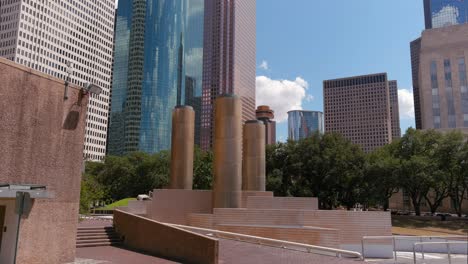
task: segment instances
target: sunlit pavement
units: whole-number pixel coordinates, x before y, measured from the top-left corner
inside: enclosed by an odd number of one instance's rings
[[[418,253],[416,255],[417,264],[448,264],[449,262],[447,254],[425,253],[424,255],[424,259],[422,258],[422,254]],[[366,259],[367,262],[380,263],[386,263],[384,264],[390,263],[403,264],[414,263],[414,259],[413,252],[397,252],[397,261],[391,260],[385,259],[387,260],[377,259]],[[451,264],[468,264],[468,255],[452,254],[451,257]]]

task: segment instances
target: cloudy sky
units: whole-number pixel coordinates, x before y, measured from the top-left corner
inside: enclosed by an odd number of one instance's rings
[[[274,110],[278,123],[277,140],[287,140],[287,111],[295,109],[315,110],[323,111],[323,95],[322,80],[381,72],[387,72],[389,80],[398,80],[401,127],[403,132],[409,127],[414,127],[414,114],[409,43],[420,35],[424,27],[423,8],[422,1],[416,0],[299,0],[282,1],[278,0],[257,0],[257,104],[269,104]]]

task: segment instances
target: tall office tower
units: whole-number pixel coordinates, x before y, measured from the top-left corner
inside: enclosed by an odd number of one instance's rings
[[[242,121],[255,119],[255,73],[256,69],[255,54],[256,0],[205,0],[205,18],[203,64],[203,84],[201,130],[201,147],[206,150],[212,148],[214,127],[214,101],[217,96],[223,94],[235,94],[241,97],[242,103]]]
[[[288,139],[296,141],[312,136],[314,133],[318,132],[322,134],[324,133],[324,126],[323,113],[316,111],[294,110],[288,112]]]
[[[397,139],[401,138],[401,132],[400,123],[399,112],[398,91],[398,86],[397,81],[388,81],[389,85],[390,105],[391,119],[392,137],[393,139]]]
[[[426,29],[438,28],[448,26],[468,23],[468,1],[464,0],[424,0],[425,25]]]
[[[107,136],[107,120],[111,78],[114,29],[115,0],[92,1],[82,0],[0,0],[0,56],[63,80],[67,80],[70,71],[70,83],[83,86],[89,83],[102,87],[102,93],[98,95],[91,95],[91,100],[88,106],[84,150],[84,158],[90,160],[101,160],[105,155]]]
[[[325,127],[326,132],[338,132],[355,144],[361,145],[364,151],[369,152],[377,148],[392,142],[392,127],[391,102],[389,88],[389,84],[386,73],[375,74],[324,81],[323,85],[324,89]]]
[[[192,105],[199,117],[202,86],[204,0],[193,0],[171,1],[158,0],[152,1],[140,0],[120,1],[117,13],[115,57],[108,153],[114,155],[122,155],[129,152],[138,151],[153,153],[170,148],[171,138],[171,121],[172,111],[176,105]]]
[[[421,38],[418,38],[410,43],[411,57],[411,62],[413,89],[414,108],[415,116],[415,121],[416,129],[422,129],[421,112],[421,108],[419,94],[419,60],[420,60],[419,56],[421,48]]]
[[[256,110],[256,119],[261,121],[264,123],[265,127],[265,144],[268,145],[275,144],[276,142],[276,121],[272,120],[274,119],[274,111],[269,108],[271,107],[264,105],[260,106],[258,106]]]
[[[418,63],[413,65],[417,74],[418,94],[414,96],[419,98],[419,104],[421,116],[420,119],[421,129],[438,129],[442,130],[459,129],[467,133],[468,131],[468,91],[466,63],[468,59],[468,24],[458,25],[427,30],[423,31],[420,41],[420,46],[418,56]]]

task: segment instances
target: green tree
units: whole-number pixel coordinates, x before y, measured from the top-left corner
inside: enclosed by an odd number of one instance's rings
[[[194,151],[194,162],[193,189],[206,190],[211,190],[212,186],[213,178],[213,153],[210,151],[205,151],[201,150],[197,145]]]

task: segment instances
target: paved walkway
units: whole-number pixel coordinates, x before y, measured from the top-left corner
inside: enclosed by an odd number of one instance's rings
[[[239,264],[237,263],[248,264],[250,263],[255,264],[263,263],[274,264],[299,264],[303,263],[314,264],[353,264],[360,263],[350,259],[342,259],[314,254],[265,246],[242,242],[220,239],[219,264]],[[77,259],[73,264],[168,264],[178,263],[175,262],[147,255],[117,247],[94,247],[90,248],[78,248],[76,253]]]
[[[416,253],[417,264],[447,264],[449,263],[447,254],[426,253],[423,260],[421,253]],[[377,264],[388,264],[392,263],[401,264],[414,264],[414,259],[413,252],[397,252],[397,262],[394,262],[394,260],[370,259],[365,261]],[[452,254],[451,257],[451,264],[468,264],[468,255]]]

